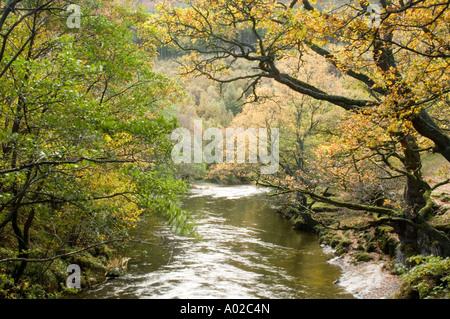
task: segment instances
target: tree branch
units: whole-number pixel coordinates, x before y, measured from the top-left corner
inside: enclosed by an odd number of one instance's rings
[[[402,216],[402,213],[395,210],[383,207],[373,206],[353,203],[335,200],[328,197],[323,196],[307,190],[301,189],[297,190],[292,190],[293,192],[297,192],[308,196],[313,199],[317,200],[317,201],[330,204],[337,207],[347,208],[352,210],[372,212],[375,213],[385,214],[389,216]],[[257,184],[278,189],[284,192],[290,189],[289,188],[274,184],[267,181],[263,182],[257,180]]]
[[[137,161],[135,160],[108,160],[94,159],[85,157],[81,157],[79,158],[74,160],[58,161],[45,161],[32,163],[23,165],[13,168],[8,169],[0,170],[0,174],[4,174],[19,171],[37,166],[46,165],[52,165],[56,166],[68,164],[76,164],[82,161],[87,161],[101,164],[108,163],[131,163]]]
[[[21,261],[22,262],[47,262],[52,261],[56,259],[68,257],[82,252],[98,246],[109,244],[115,242],[125,241],[130,242],[134,242],[152,245],[159,245],[157,244],[145,241],[129,239],[130,238],[118,238],[89,245],[83,248],[70,252],[46,258],[5,258],[0,260],[0,263]]]

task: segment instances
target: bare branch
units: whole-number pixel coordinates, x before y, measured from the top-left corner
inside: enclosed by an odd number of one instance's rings
[[[58,161],[48,161],[36,162],[19,166],[17,167],[8,169],[0,170],[0,174],[4,174],[19,171],[37,166],[46,165],[52,166],[56,166],[70,164],[76,164],[80,162],[85,161],[97,163],[101,164],[108,163],[131,163],[136,161],[134,160],[129,160],[99,159],[95,159],[84,157],[80,157],[80,158],[72,160]]]
[[[22,262],[37,262],[39,263],[52,261],[56,259],[69,257],[80,253],[89,249],[108,244],[115,242],[134,242],[146,244],[159,246],[159,244],[152,243],[147,241],[128,239],[130,238],[118,238],[89,245],[83,248],[70,252],[46,258],[10,258],[0,259],[0,263],[21,261]]]

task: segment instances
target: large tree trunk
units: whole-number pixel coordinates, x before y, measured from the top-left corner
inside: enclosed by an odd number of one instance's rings
[[[407,206],[411,213],[416,214],[419,210],[425,206],[424,191],[425,193],[424,182],[422,181],[421,170],[422,165],[421,162],[421,158],[416,140],[412,135],[406,135],[399,140],[404,149],[404,158],[403,162],[405,171],[409,174],[406,177],[406,184],[404,194],[404,199]]]
[[[419,150],[416,139],[411,135],[405,135],[400,141],[403,147],[404,161],[403,159],[404,169],[408,174],[406,178],[406,184],[404,194],[404,199],[407,206],[405,212],[406,220],[395,225],[396,231],[399,236],[401,244],[397,256],[398,261],[404,263],[409,255],[415,254],[447,256],[450,256],[450,240],[446,234],[432,227],[426,220],[428,214],[424,214],[422,209],[427,205],[428,198],[431,193],[429,185],[422,179],[421,170],[421,160]],[[409,219],[411,222],[404,222]]]
[[[426,255],[433,255],[437,256],[450,257],[450,239],[445,233],[436,229],[424,221],[419,219],[419,221],[406,222],[408,220],[398,221],[391,223],[399,237],[401,243],[397,250],[396,257],[396,262],[399,263],[406,264],[408,257],[419,254]]]

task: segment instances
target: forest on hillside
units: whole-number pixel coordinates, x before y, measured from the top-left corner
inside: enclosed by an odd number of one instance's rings
[[[356,261],[384,260],[405,282],[399,298],[450,298],[450,197],[449,2],[444,0],[382,1],[372,4],[364,0],[334,2],[253,0],[133,1],[82,0],[74,4],[64,0],[1,0],[0,7],[0,99],[1,120],[0,195],[0,298],[54,298],[74,291],[66,286],[67,264],[83,264],[89,272],[82,278],[82,286],[93,286],[121,262],[120,249],[133,239],[128,234],[144,217],[164,218],[175,234],[196,237],[195,221],[179,202],[192,184],[202,181],[224,184],[256,184],[271,188],[283,214],[291,219],[295,228],[318,233],[320,242],[334,247],[338,255],[351,254]],[[204,131],[210,128],[225,135],[228,128],[242,128],[243,149],[232,149],[237,157],[244,151],[243,162],[222,160],[174,161],[174,130],[182,128],[192,131],[199,120]],[[259,146],[263,139],[250,135],[260,129],[277,132],[277,172],[262,175],[263,162],[250,160],[253,139]],[[214,158],[225,158],[225,149],[215,148]]]

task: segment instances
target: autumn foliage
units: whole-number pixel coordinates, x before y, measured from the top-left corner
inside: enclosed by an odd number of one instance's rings
[[[448,176],[429,184],[423,176],[423,155],[437,152],[450,162],[450,139],[448,135],[449,51],[448,21],[450,17],[448,2],[440,0],[399,1],[381,2],[373,5],[366,1],[318,3],[307,1],[272,1],[268,0],[240,1],[227,0],[211,1],[196,0],[181,5],[177,2],[164,2],[150,23],[157,23],[166,36],[161,41],[175,46],[185,52],[180,71],[185,76],[204,76],[221,84],[245,80],[244,92],[249,92],[260,105],[253,107],[249,117],[245,118],[246,108],[236,119],[255,124],[260,116],[268,124],[282,127],[295,120],[293,108],[286,119],[283,115],[283,106],[289,98],[286,89],[300,95],[293,97],[291,105],[300,104],[306,95],[311,106],[313,100],[339,107],[343,113],[330,120],[323,119],[321,130],[312,131],[316,145],[309,145],[306,152],[291,152],[291,167],[286,166],[285,176],[274,176],[264,183],[280,190],[283,194],[292,192],[339,207],[382,214],[372,220],[373,224],[388,223],[395,227],[403,240],[409,231],[419,237],[434,238],[439,244],[440,254],[449,255],[450,242],[447,235],[431,227],[426,221],[436,212],[431,195],[432,191],[448,182]],[[330,198],[323,195],[331,186],[346,191],[365,189],[368,194],[345,201]],[[292,147],[301,144],[301,130],[286,130],[285,157]],[[239,74],[235,75],[236,65],[244,59],[252,67]],[[278,109],[271,107],[277,93],[284,98]],[[292,171],[293,163],[299,164],[304,158],[308,164]],[[308,75],[307,69],[320,75],[319,81]],[[322,62],[329,65],[328,73],[321,71]],[[272,102],[259,102],[268,96],[273,98]],[[399,183],[403,183],[402,195],[398,196]],[[309,124],[298,122],[299,127],[304,130]],[[344,88],[328,85],[339,82]],[[249,32],[252,37],[242,37],[243,32]],[[273,122],[267,119],[276,114]]]
[[[0,241],[2,245],[0,252],[0,295],[8,298],[27,297],[27,289],[17,289],[39,273],[43,274],[33,282],[43,284],[48,292],[62,290],[58,283],[48,284],[52,272],[59,274],[66,271],[56,256],[64,256],[85,247],[101,247],[100,243],[127,239],[128,232],[145,213],[165,216],[176,231],[190,233],[193,227],[188,214],[181,210],[177,198],[186,191],[186,185],[172,178],[168,153],[171,147],[169,134],[177,125],[169,107],[179,95],[178,87],[169,79],[152,71],[155,46],[156,30],[141,27],[148,17],[145,10],[114,2],[100,1],[88,1],[81,3],[80,28],[68,28],[68,14],[61,17],[60,12],[66,12],[68,1],[36,1],[2,1],[0,15],[0,119],[1,123],[0,140]],[[30,287],[29,297],[45,297],[45,291]]]

